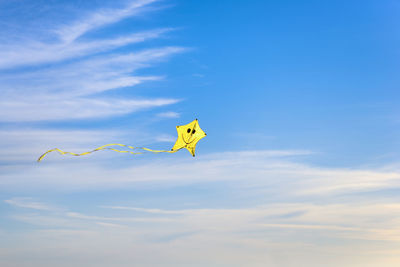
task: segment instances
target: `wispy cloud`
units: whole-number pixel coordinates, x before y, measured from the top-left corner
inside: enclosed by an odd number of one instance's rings
[[[9,204],[17,207],[24,208],[39,210],[52,210],[54,209],[50,206],[46,204],[38,202],[33,201],[33,199],[31,198],[24,198],[18,197],[20,198],[13,198],[3,201]]]
[[[47,30],[48,37],[57,32],[59,39],[55,40],[49,38],[29,39],[24,42],[7,43],[0,46],[0,78],[0,94],[1,98],[0,105],[1,121],[9,122],[22,121],[41,121],[75,119],[85,119],[114,116],[149,108],[162,106],[176,103],[178,99],[165,98],[159,99],[137,99],[127,98],[122,94],[116,97],[102,97],[98,95],[110,90],[129,88],[144,82],[161,80],[163,76],[141,76],[134,73],[139,69],[148,67],[175,54],[186,51],[183,47],[170,46],[139,50],[125,49],[123,53],[113,51],[117,48],[161,37],[172,30],[172,28],[158,28],[116,36],[96,38],[78,38],[89,32],[99,28],[117,23],[125,18],[145,12],[144,8],[156,1],[150,0],[139,0],[128,3],[124,8],[100,9],[88,13],[82,12],[82,18],[74,22],[55,22],[61,25],[56,31]],[[43,65],[56,61],[56,65]]]
[[[7,200],[7,204],[18,203],[20,210],[8,215],[7,219],[30,225],[23,233],[24,249],[29,251],[33,243],[38,249],[33,259],[48,252],[48,247],[60,246],[68,249],[76,258],[80,255],[102,255],[107,252],[109,259],[123,258],[124,262],[133,261],[137,264],[158,264],[151,257],[133,258],[124,250],[127,246],[143,252],[159,250],[159,256],[166,262],[176,262],[176,257],[170,255],[177,251],[185,255],[199,249],[209,257],[203,261],[194,255],[189,255],[186,262],[199,261],[208,266],[220,261],[230,266],[249,265],[249,259],[260,260],[251,266],[263,266],[271,260],[264,255],[267,250],[278,266],[288,266],[281,254],[296,253],[298,260],[310,266],[320,266],[327,258],[339,255],[346,260],[340,266],[353,266],[346,263],[350,259],[362,266],[371,260],[381,264],[383,259],[389,256],[394,260],[387,266],[397,266],[392,263],[400,260],[397,246],[400,241],[399,220],[400,206],[394,198],[374,198],[374,202],[367,196],[378,191],[399,188],[400,173],[380,169],[349,169],[317,167],[303,160],[304,156],[311,157],[316,156],[309,151],[242,151],[210,154],[199,156],[195,162],[189,157],[182,158],[177,155],[148,163],[132,164],[103,168],[96,164],[74,161],[72,165],[65,161],[57,163],[50,161],[38,168],[23,167],[19,166],[8,168],[6,180],[1,180],[2,188],[12,188],[18,191],[18,186],[45,189],[50,189],[54,192],[85,190],[114,190],[121,187],[125,190],[141,191],[141,197],[136,196],[130,200],[113,198],[83,210],[79,208],[45,210],[46,204],[32,204],[33,200],[15,198]],[[201,203],[188,204],[188,196],[200,188],[209,188],[204,192],[207,197],[194,198]],[[3,253],[14,259],[23,252],[20,247],[11,247]],[[158,190],[166,194],[171,191],[175,201],[164,203],[170,195],[157,196]],[[208,200],[211,191],[214,186],[228,190],[217,190],[219,195]],[[56,249],[58,259],[67,256]],[[80,250],[72,240],[80,240]],[[26,206],[32,208],[35,213],[25,211]],[[27,171],[31,174],[29,179],[23,176]],[[97,243],[96,250],[89,245]],[[177,190],[184,186],[185,193]],[[37,236],[41,237],[38,245]]]
[[[177,210],[179,211],[168,210],[154,209],[142,208],[136,207],[118,206],[104,206],[104,208],[114,209],[119,210],[126,210],[137,211],[146,213],[159,214],[183,214],[186,212]]]
[[[141,13],[142,8],[152,3],[156,2],[156,0],[136,0],[129,3],[126,7],[117,9],[101,9],[91,14],[86,18],[80,21],[76,22],[72,24],[61,27],[55,31],[58,35],[65,43],[69,43],[75,40],[79,37],[92,30],[110,24],[112,24],[128,17]]]
[[[128,45],[146,41],[151,39],[158,38],[173,29],[157,29],[144,32],[134,33],[127,36],[117,37],[113,39],[104,39],[81,42],[67,43],[45,43],[33,41],[29,41],[23,45],[19,44],[12,44],[0,45],[1,50],[0,53],[0,69],[14,68],[19,66],[41,64],[61,61],[63,60],[86,56]]]
[[[158,113],[157,116],[161,118],[179,118],[180,116],[180,114],[176,112],[170,111],[166,112]]]
[[[175,252],[188,256],[186,262],[200,261],[203,265],[212,266],[216,262],[222,262],[231,266],[262,266],[266,263],[273,263],[277,266],[287,265],[286,257],[281,257],[281,254],[296,253],[296,265],[300,262],[310,266],[319,266],[325,259],[339,255],[344,259],[343,266],[354,266],[354,261],[360,266],[372,260],[381,263],[383,259],[389,256],[392,260],[388,266],[394,266],[399,259],[397,245],[400,240],[398,215],[400,206],[394,203],[385,203],[375,204],[366,202],[339,204],[306,203],[272,203],[250,208],[209,208],[168,210],[155,208],[142,208],[126,206],[109,206],[111,212],[120,211],[126,213],[119,216],[104,216],[105,210],[99,216],[92,212],[85,214],[71,211],[41,214],[30,214],[24,213],[13,215],[11,219],[37,227],[24,232],[24,241],[14,248],[13,243],[1,252],[15,261],[17,256],[27,250],[34,263],[40,264],[42,256],[46,255],[51,247],[57,247],[54,251],[58,260],[72,254],[75,258],[88,254],[91,261],[106,254],[106,258],[119,266],[118,261],[122,256],[122,262],[134,262],[139,265],[143,264],[158,265],[161,256],[163,262],[176,262]],[[140,252],[143,257],[132,256],[126,249]],[[159,250],[157,259],[145,252]],[[202,251],[201,256],[189,253],[197,249]],[[264,257],[267,250],[269,257]],[[108,265],[102,261],[101,266]],[[68,254],[62,253],[67,249]],[[270,257],[276,259],[271,262]],[[332,259],[337,264],[337,259]],[[351,259],[351,264],[346,263]]]
[[[163,34],[174,29],[168,28],[154,29],[146,31],[126,34],[122,36],[112,37],[111,39],[97,38],[85,40],[75,40],[86,33],[101,27],[114,24],[125,18],[143,13],[143,8],[156,1],[152,0],[136,0],[121,8],[92,10],[90,11],[82,11],[81,18],[78,16],[77,20],[73,22],[55,21],[51,21],[51,25],[47,25],[48,30],[43,32],[42,35],[47,35],[45,39],[41,36],[36,39],[28,39],[24,36],[17,38],[15,43],[9,42],[0,45],[0,69],[12,68],[18,66],[47,63],[81,56],[85,56],[107,50],[160,37]],[[55,33],[59,36],[58,40],[54,40],[50,37]],[[59,23],[58,29],[52,30],[53,25]],[[5,36],[10,33],[4,32]],[[48,20],[43,23],[50,23]]]
[[[94,97],[91,95],[121,88],[131,87],[146,81],[160,80],[160,77],[150,76],[146,77],[129,74],[136,69],[147,66],[152,62],[182,51],[182,48],[172,47],[147,50],[132,54],[116,55],[101,57],[47,70],[24,74],[8,75],[2,79],[2,100],[0,104],[0,110],[3,115],[0,120],[5,121],[34,121],[64,119],[94,118],[125,114],[142,109],[161,106],[176,103],[178,99],[150,99],[138,100]]]
[[[171,143],[175,141],[177,137],[175,136],[164,134],[160,135],[157,135],[155,138],[156,141],[159,142],[167,142]]]
[[[125,114],[140,110],[167,105],[176,103],[179,101],[175,99],[156,99],[142,100],[104,99],[86,99],[82,98],[64,99],[51,99],[46,98],[35,101],[29,101],[26,98],[26,102],[8,100],[2,103],[0,110],[4,116],[2,121],[10,122],[17,121],[36,121],[57,120],[76,119],[99,118]],[[47,103],[42,103],[47,100]]]
[[[65,160],[57,164],[49,164],[43,163],[40,169],[35,168],[30,170],[35,179],[33,186],[43,186],[55,188],[60,187],[64,190],[68,188],[85,187],[93,188],[139,186],[143,184],[156,182],[161,186],[174,186],[201,182],[224,181],[245,187],[257,194],[267,195],[274,192],[280,192],[280,197],[285,197],[289,199],[296,197],[315,196],[333,196],[337,194],[343,194],[368,191],[396,187],[400,187],[400,174],[396,172],[389,172],[378,169],[374,170],[360,170],[321,168],[295,160],[302,155],[310,155],[305,151],[252,151],[217,153],[205,156],[199,155],[194,162],[191,158],[179,158],[179,153],[183,154],[187,151],[182,151],[177,154],[137,166],[117,166],[113,168],[102,168],[96,165],[94,161],[87,161]],[[28,182],[19,167],[8,174],[8,180],[2,182],[16,185]],[[84,166],[85,174],[80,173],[83,167],[71,168],[70,164],[77,166]],[[52,178],[55,170],[60,174],[56,179]],[[101,157],[98,153],[94,158]],[[111,155],[105,152],[101,154]]]

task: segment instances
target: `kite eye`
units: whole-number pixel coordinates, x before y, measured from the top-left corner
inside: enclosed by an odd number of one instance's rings
[[[190,133],[191,131],[190,127],[189,129],[188,127],[187,133]]]
[[[196,132],[194,128],[192,131],[192,135],[193,134]]]

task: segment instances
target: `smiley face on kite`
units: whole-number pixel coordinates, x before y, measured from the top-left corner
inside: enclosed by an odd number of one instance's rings
[[[172,149],[172,151],[179,150],[183,148],[185,148],[191,153],[194,158],[195,154],[195,148],[198,141],[206,136],[206,134],[200,127],[196,118],[195,120],[186,125],[176,126],[178,135],[178,137]]]

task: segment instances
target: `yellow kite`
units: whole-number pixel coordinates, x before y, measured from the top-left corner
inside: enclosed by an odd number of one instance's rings
[[[176,142],[171,150],[155,150],[143,147],[135,147],[127,145],[121,144],[110,144],[104,145],[95,149],[91,151],[78,154],[71,152],[66,152],[56,148],[49,150],[40,156],[37,161],[39,162],[49,153],[54,151],[58,151],[61,155],[69,154],[75,156],[79,156],[86,155],[98,151],[107,149],[122,153],[138,154],[142,154],[145,152],[139,152],[133,151],[138,149],[150,152],[157,153],[174,153],[178,151],[183,148],[185,148],[191,153],[194,158],[195,154],[195,148],[198,141],[206,136],[206,134],[200,127],[196,118],[195,120],[186,125],[176,126],[177,131],[178,135]],[[112,148],[116,146],[126,147],[132,150],[124,151]]]

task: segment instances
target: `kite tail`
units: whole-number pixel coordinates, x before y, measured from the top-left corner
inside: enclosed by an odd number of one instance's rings
[[[89,154],[98,151],[107,149],[122,153],[128,153],[136,155],[137,154],[143,154],[144,152],[125,151],[116,149],[115,148],[111,148],[108,146],[118,146],[127,147],[133,150],[138,149],[154,153],[174,153],[178,151],[180,149],[176,150],[155,150],[143,147],[133,147],[128,145],[120,144],[108,144],[99,147],[91,151],[78,154],[76,153],[63,151],[57,148],[56,148],[49,150],[43,154],[38,158],[37,162],[40,162],[47,154],[51,152],[56,151],[63,155],[68,154],[75,156],[81,156]]]

